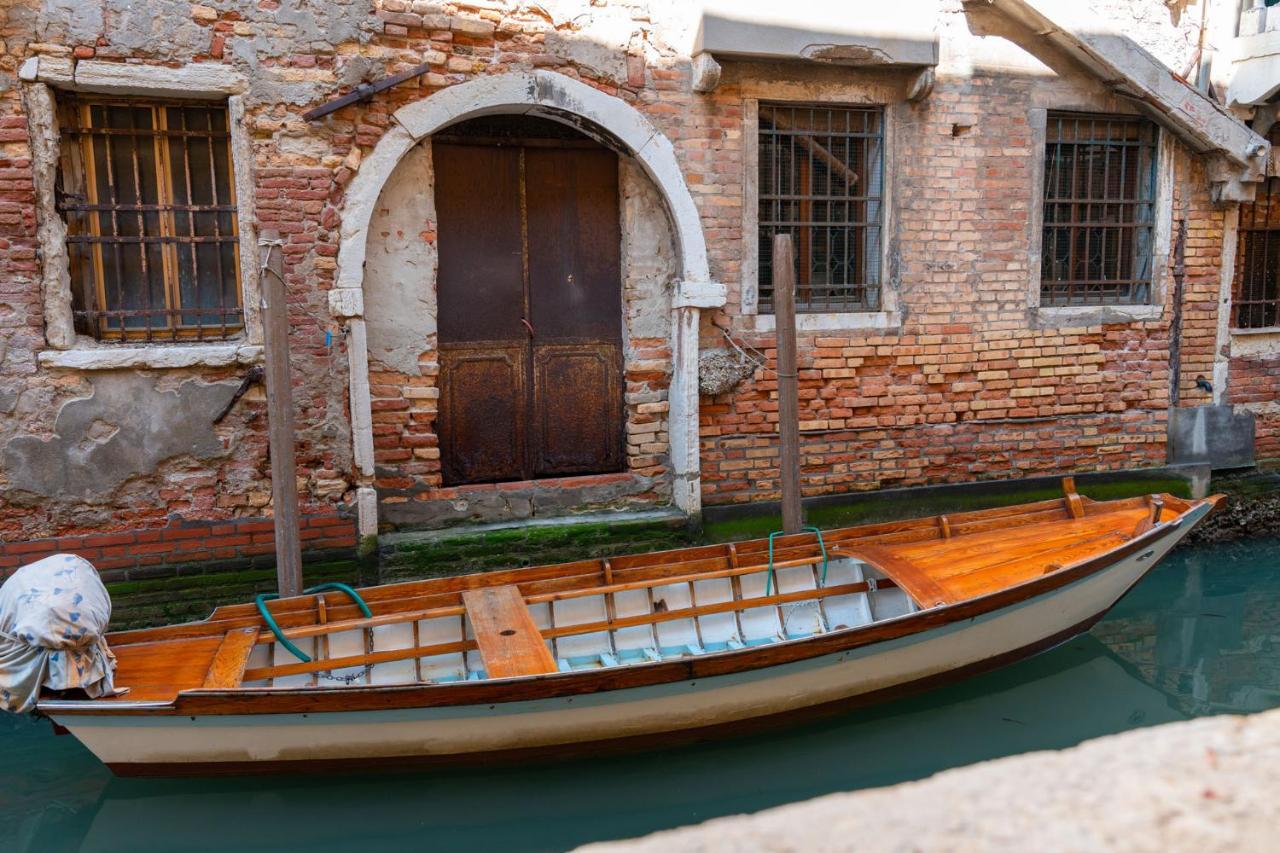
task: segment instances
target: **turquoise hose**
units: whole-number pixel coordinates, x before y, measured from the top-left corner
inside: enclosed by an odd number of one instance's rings
[[[281,598],[278,593],[265,593],[255,596],[255,603],[258,611],[278,642],[303,663],[310,663],[312,659],[287,638],[269,610],[265,602]],[[346,593],[357,605],[365,617],[371,618],[374,614],[358,593],[348,585],[337,582],[328,582],[303,590],[303,594],[313,594],[332,590]]]
[[[768,535],[768,549],[769,559],[765,595],[770,595],[775,575],[774,562],[774,537],[783,535],[783,531],[776,531]],[[823,558],[822,579],[822,585],[826,584],[829,559],[821,531],[815,526],[805,526],[801,530],[810,531],[816,534]]]

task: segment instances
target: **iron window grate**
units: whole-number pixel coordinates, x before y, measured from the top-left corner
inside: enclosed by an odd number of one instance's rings
[[[67,101],[61,114],[64,143],[58,181],[58,206],[68,225],[67,240],[73,286],[73,312],[78,331],[110,341],[204,340],[225,338],[243,328],[236,211],[226,108],[204,102],[149,102],[98,99]]]
[[[1255,203],[1241,205],[1238,233],[1238,244],[1233,292],[1233,327],[1241,329],[1262,329],[1280,326],[1280,205],[1275,204],[1280,194],[1280,178],[1268,178]]]
[[[804,312],[880,311],[883,165],[883,108],[769,104],[759,104],[758,246],[760,310],[772,312],[772,239],[777,232],[793,236],[797,283],[796,308]]]
[[[1153,226],[1156,189],[1156,128],[1152,122],[1136,117],[1051,112],[1048,116],[1045,157],[1041,284],[1041,305],[1145,304],[1150,301],[1153,258]]]

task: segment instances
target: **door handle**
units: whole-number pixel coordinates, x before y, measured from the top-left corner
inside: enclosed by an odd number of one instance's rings
[[[525,327],[527,330],[529,337],[534,337],[535,333],[534,329],[530,322],[526,318],[522,317],[520,321]]]

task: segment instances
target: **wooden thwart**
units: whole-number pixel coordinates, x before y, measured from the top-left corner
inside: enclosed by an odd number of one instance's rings
[[[489,678],[500,678],[555,673],[558,668],[517,587],[513,585],[463,591],[462,598]]]
[[[243,628],[227,632],[217,650],[212,661],[202,686],[206,688],[227,688],[236,687],[240,685],[250,655],[258,638],[259,628]]]

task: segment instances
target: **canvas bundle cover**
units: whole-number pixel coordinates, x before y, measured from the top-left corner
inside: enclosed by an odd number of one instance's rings
[[[0,588],[0,709],[21,713],[33,709],[42,687],[58,690],[79,688],[95,698],[113,694],[114,657],[104,638],[111,613],[111,600],[93,565],[78,556],[58,554],[20,568]]]

